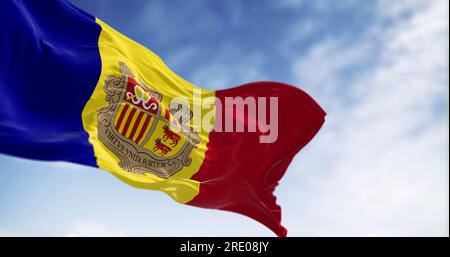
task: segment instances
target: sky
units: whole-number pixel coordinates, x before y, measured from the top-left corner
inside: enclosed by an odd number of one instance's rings
[[[282,221],[289,231],[287,236],[449,236],[449,13],[447,0],[398,0],[344,1],[322,0],[313,1],[295,0],[272,1],[240,0],[210,1],[203,0],[181,1],[139,1],[73,0],[74,4],[92,14],[159,55],[172,70],[195,85],[209,89],[222,89],[254,81],[268,80],[284,82],[300,87],[316,99],[327,112],[326,123],[310,144],[297,155],[275,192],[283,211]],[[163,193],[132,188],[103,170],[59,162],[41,162],[0,155],[0,236],[275,236],[272,232],[257,222],[237,214],[182,205],[175,202]]]

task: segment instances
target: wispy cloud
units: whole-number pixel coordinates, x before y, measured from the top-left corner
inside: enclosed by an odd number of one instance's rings
[[[442,111],[448,104],[448,1],[428,1],[425,7],[422,2],[395,4],[397,9],[384,15],[387,2],[381,1],[378,7],[379,19],[360,40],[344,45],[337,39],[320,42],[305,55],[294,62],[293,71],[298,80],[306,85],[328,112],[326,125],[305,155],[297,158],[291,170],[301,170],[303,174],[288,175],[298,183],[295,188],[290,183],[283,189],[281,199],[286,199],[287,223],[295,229],[290,232],[299,235],[448,235],[448,130],[446,113]],[[298,201],[299,205],[292,211],[287,202]],[[310,164],[323,158],[327,161],[319,164]],[[366,60],[372,57],[378,59],[373,64]],[[385,27],[385,19],[389,19],[389,28]]]
[[[127,233],[123,230],[119,229],[115,226],[110,226],[96,222],[80,222],[73,225],[66,234],[67,237],[90,237],[113,236],[127,236]]]
[[[266,77],[263,72],[263,66],[266,60],[262,54],[258,52],[245,52],[236,45],[227,43],[222,45],[217,53],[208,61],[199,66],[193,74],[190,81],[199,86],[205,88],[221,89],[234,86],[245,83],[251,82],[257,80],[264,80]]]
[[[300,86],[317,99],[328,113],[326,124],[314,140],[296,157],[276,192],[283,211],[283,223],[288,227],[290,236],[331,235],[448,235],[448,80],[448,1],[431,0],[319,1],[289,0],[272,2],[228,1],[213,4],[208,1],[129,1],[112,6],[110,1],[77,1],[79,5],[157,53],[179,74],[202,88],[220,89],[257,80],[279,80]],[[163,236],[182,235],[248,236],[273,235],[267,229],[246,217],[225,212],[202,209],[176,204],[161,193],[133,189],[101,171],[70,164],[33,162],[1,156],[0,235],[58,235],[79,236],[124,235]]]

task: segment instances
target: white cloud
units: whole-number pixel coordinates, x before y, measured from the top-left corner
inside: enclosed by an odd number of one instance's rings
[[[385,13],[392,1],[379,1],[379,22],[360,39],[344,47],[339,39],[327,40],[318,44],[304,57],[299,58],[293,65],[293,71],[301,85],[306,85],[318,101],[323,104],[328,114],[326,124],[316,139],[295,161],[284,181],[295,180],[280,191],[286,225],[291,228],[291,235],[387,235],[448,236],[448,219],[449,215],[448,198],[449,189],[448,177],[448,86],[448,1],[426,1],[426,5],[419,1],[401,1],[394,4],[394,10]],[[360,69],[367,59],[372,56],[378,59],[370,68]],[[383,19],[389,19],[390,26],[386,29]],[[292,201],[299,202],[298,206],[288,206]],[[352,79],[345,79],[350,71]]]
[[[169,43],[184,42],[190,35],[202,35],[204,38],[214,33],[223,26],[223,21],[217,13],[205,8],[202,2],[198,1],[190,1],[189,4],[183,4],[181,8],[179,4],[173,3],[161,4],[161,2],[151,1],[143,5],[136,17],[136,22],[143,25],[146,30],[141,30],[142,34],[145,35],[153,40],[164,43]],[[186,24],[189,24],[189,27],[182,27]],[[209,22],[204,22],[206,20]]]
[[[113,236],[127,236],[127,234],[124,230],[116,228],[116,226],[110,226],[103,224],[98,223],[100,222],[80,222],[73,225],[66,234],[67,237],[90,237]]]
[[[448,1],[397,1],[379,0],[376,23],[363,35],[350,42],[337,38],[326,38],[292,63],[292,74],[298,83],[323,105],[328,113],[326,124],[314,140],[295,159],[276,193],[283,210],[284,225],[289,229],[289,235],[448,235],[448,118],[444,117],[448,111]],[[82,204],[86,209],[65,205],[77,214],[89,213],[88,221],[81,221],[71,226],[56,220],[52,229],[68,236],[177,235],[264,235],[273,236],[271,232],[258,223],[240,215],[179,205],[154,192],[132,190],[114,179],[103,174],[100,180],[109,185],[108,198],[99,193]],[[221,88],[256,80],[265,80],[263,68],[266,61],[265,56],[257,52],[246,52],[238,46],[225,43],[217,48],[218,54],[188,79],[200,87]],[[161,42],[174,42],[193,33],[211,33],[221,28],[223,22],[215,13],[204,12],[198,1],[188,8],[169,8],[153,4],[144,7],[136,19],[154,30],[164,23],[166,28],[156,35]],[[280,46],[288,46],[308,37],[321,25],[318,17],[306,23],[293,24]],[[174,67],[185,62],[197,53],[197,48],[187,46],[169,57],[168,63]],[[242,20],[241,9],[230,9],[232,26],[237,26]],[[49,163],[49,168],[62,170],[87,168],[70,164]],[[302,8],[307,3],[303,0],[284,1],[284,8]],[[329,1],[314,1],[315,12],[329,11]],[[192,30],[173,32],[178,25],[193,19]],[[63,192],[73,199],[80,196],[78,189],[70,191],[64,186]],[[107,220],[99,210],[108,206],[115,211]],[[333,4],[341,9],[355,4],[353,0]],[[8,230],[0,230],[0,235],[16,235]],[[107,198],[111,204],[94,207]],[[135,219],[119,219],[131,212]],[[101,192],[106,186],[96,187],[95,182],[90,183]],[[31,192],[24,196],[34,200]],[[155,223],[151,217],[162,218]],[[67,215],[66,219],[71,221],[74,216]],[[30,234],[29,226],[22,230]],[[141,206],[134,212],[132,206]],[[134,203],[127,207],[126,202]]]
[[[338,103],[335,101],[341,101],[345,99],[337,99],[336,95],[346,94],[343,90],[348,90],[348,85],[343,85],[346,81],[344,76],[345,72],[361,63],[365,63],[369,57],[370,50],[370,45],[365,42],[352,47],[347,47],[342,43],[332,38],[327,39],[313,46],[311,50],[304,56],[294,61],[293,68],[293,75],[298,80],[301,87],[308,91],[313,96],[321,97],[321,103],[326,106],[335,107]]]
[[[315,10],[319,11],[323,11],[327,9],[332,5],[334,9],[344,9],[352,7],[356,4],[361,3],[357,0],[342,0],[338,2],[331,0],[310,1],[300,0],[282,0],[276,2],[277,6],[284,8],[299,8],[303,7],[307,5],[311,5]]]
[[[245,52],[245,55],[242,49],[231,44],[224,43],[217,52],[217,54],[211,62],[207,62],[193,74],[192,78],[188,80],[199,87],[219,89],[226,88],[258,80],[264,80],[264,75],[262,72],[262,65],[264,64],[265,60],[264,56],[257,52]]]
[[[186,47],[185,47],[175,51],[175,52],[171,54],[167,60],[166,64],[170,67],[173,68],[177,68],[184,64],[189,63],[192,61],[193,57],[197,54],[198,50],[197,48],[191,45]]]

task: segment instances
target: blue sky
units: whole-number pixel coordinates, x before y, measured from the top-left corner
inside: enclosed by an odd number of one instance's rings
[[[326,124],[313,141],[294,160],[276,191],[283,213],[283,222],[292,236],[367,235],[448,235],[449,193],[448,151],[449,34],[448,1],[435,0],[311,1],[296,0],[276,1],[234,0],[222,1],[88,1],[76,0],[75,4],[155,52],[179,75],[203,88],[219,89],[259,80],[280,81],[298,86],[310,93],[328,112]],[[62,236],[67,235],[224,236],[274,236],[271,232],[256,222],[240,215],[185,206],[176,203],[160,192],[133,189],[104,171],[65,163],[49,163],[26,160],[0,155],[0,235]]]

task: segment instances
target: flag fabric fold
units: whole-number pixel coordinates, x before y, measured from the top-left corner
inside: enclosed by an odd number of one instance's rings
[[[199,195],[187,204],[205,207],[226,210],[240,213],[253,218],[264,224],[280,236],[285,236],[287,232],[285,228],[280,225],[281,219],[281,209],[276,203],[276,199],[273,194],[274,190],[296,153],[311,140],[323,124],[325,114],[312,98],[297,88],[285,84],[273,82],[256,82],[233,88],[216,92],[216,96],[220,99],[239,96],[244,97],[252,96],[257,97],[278,97],[279,105],[278,109],[279,131],[277,143],[267,144],[259,144],[258,135],[250,132],[238,133],[230,133],[210,132],[207,155],[200,170],[191,178],[202,182]],[[222,110],[224,117],[226,110]]]
[[[242,214],[261,222],[279,236],[286,236],[287,231],[281,224],[281,210],[273,193],[295,155],[314,137],[324,123],[325,112],[307,93],[293,86],[275,82],[255,82],[223,90],[206,90],[191,84],[171,71],[156,54],[118,32],[99,19],[62,0],[45,2],[0,0],[0,21],[3,25],[0,38],[0,153],[37,160],[66,161],[99,168],[105,170],[134,187],[163,191],[178,202],[199,207],[225,210]]]

